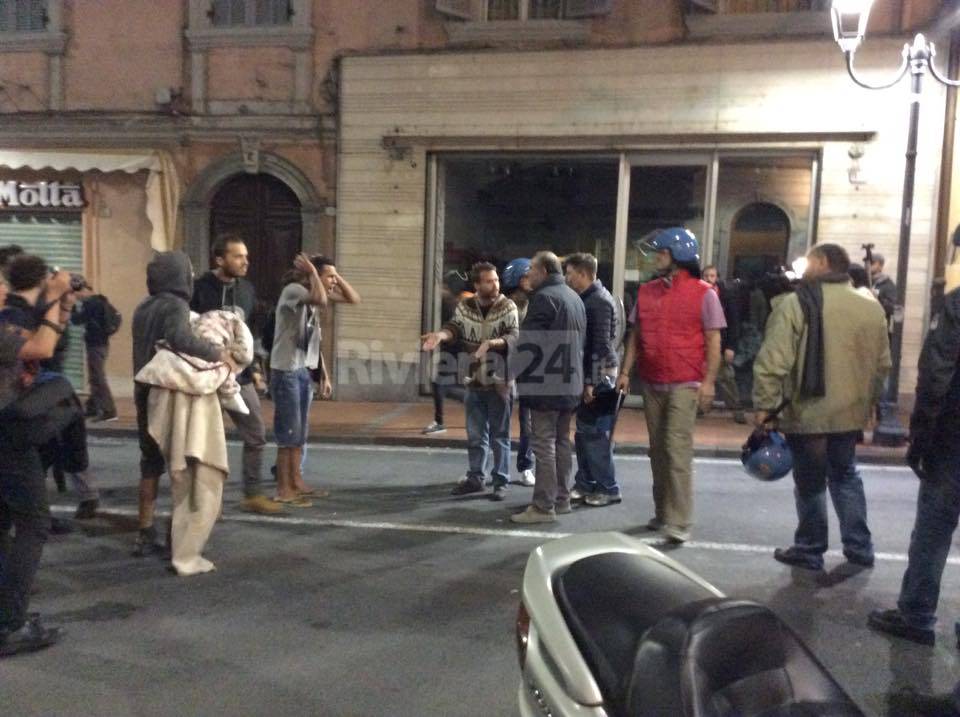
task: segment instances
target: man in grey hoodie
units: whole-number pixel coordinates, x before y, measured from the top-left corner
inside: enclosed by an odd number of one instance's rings
[[[194,336],[191,330],[189,302],[193,293],[193,268],[188,256],[180,251],[157,253],[147,268],[147,285],[149,296],[140,303],[134,312],[132,324],[134,376],[155,356],[157,342],[163,341],[175,351],[209,361],[227,363],[235,374],[238,369],[229,353],[204,340]],[[134,551],[136,557],[163,552],[154,523],[154,514],[160,476],[166,471],[165,461],[158,446],[148,432],[148,400],[150,389],[148,385],[135,383],[135,401],[140,448],[139,532]]]

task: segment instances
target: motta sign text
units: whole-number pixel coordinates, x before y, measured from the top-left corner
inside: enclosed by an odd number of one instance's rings
[[[37,182],[20,182],[12,181],[0,181],[0,208],[81,208],[85,206],[85,202],[81,185],[77,184],[41,181]]]

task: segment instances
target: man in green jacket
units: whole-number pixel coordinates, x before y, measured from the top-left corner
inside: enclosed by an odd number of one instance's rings
[[[839,245],[825,244],[814,247],[808,254],[808,266],[796,293],[776,298],[766,326],[763,344],[755,360],[753,397],[758,427],[770,424],[773,411],[785,404],[778,422],[793,452],[795,493],[798,522],[793,547],[775,550],[775,560],[794,566],[821,571],[828,540],[826,497],[827,486],[838,516],[845,557],[853,564],[872,567],[874,555],[862,482],[856,466],[855,451],[859,432],[866,426],[891,366],[885,314],[878,301],[854,291],[847,274],[850,264],[848,253]]]

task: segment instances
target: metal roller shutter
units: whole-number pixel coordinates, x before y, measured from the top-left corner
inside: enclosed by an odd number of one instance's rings
[[[83,272],[83,260],[82,223],[80,213],[51,215],[0,214],[0,246],[16,244],[22,247],[25,252],[43,257],[48,265],[79,273]],[[68,330],[70,341],[65,362],[65,373],[77,391],[85,391],[85,363],[83,333],[82,327],[70,326]]]

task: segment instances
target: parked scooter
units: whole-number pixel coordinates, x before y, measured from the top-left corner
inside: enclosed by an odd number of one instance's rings
[[[516,630],[522,676],[518,697],[522,717],[800,717],[813,716],[862,717],[863,713],[794,633],[766,607],[750,601],[729,598],[682,565],[640,541],[618,533],[591,533],[554,540],[535,549],[527,560]]]

